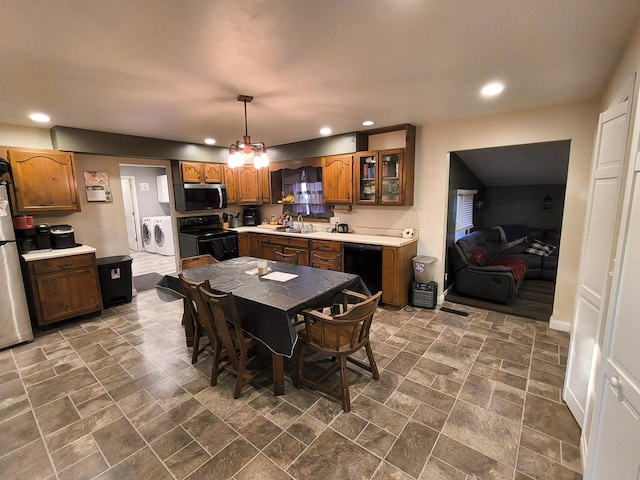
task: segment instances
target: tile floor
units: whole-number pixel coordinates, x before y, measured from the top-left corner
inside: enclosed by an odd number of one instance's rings
[[[152,290],[140,293],[131,303],[104,310],[102,317],[65,325],[37,337],[34,342],[0,352],[0,470],[2,478],[55,479],[274,479],[512,479],[580,479],[579,429],[561,398],[569,335],[547,329],[547,324],[476,309],[467,317],[439,311],[417,309],[413,312],[380,310],[374,319],[373,347],[382,375],[377,383],[354,368],[351,374],[352,413],[343,413],[338,402],[306,389],[296,390],[287,379],[286,395],[274,398],[267,380],[245,388],[239,401],[231,397],[231,377],[224,373],[216,387],[207,385],[211,362],[207,353],[192,367],[180,323],[181,302],[163,303]]]

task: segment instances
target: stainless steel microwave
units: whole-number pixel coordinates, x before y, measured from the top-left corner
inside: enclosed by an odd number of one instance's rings
[[[203,210],[222,209],[227,207],[227,199],[226,186],[223,184],[175,184],[174,189],[176,210],[180,212]]]

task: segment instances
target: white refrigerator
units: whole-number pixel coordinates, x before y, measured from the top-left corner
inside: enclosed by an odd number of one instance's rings
[[[0,182],[0,327],[0,349],[33,339],[33,335],[20,265],[8,196],[7,187]]]

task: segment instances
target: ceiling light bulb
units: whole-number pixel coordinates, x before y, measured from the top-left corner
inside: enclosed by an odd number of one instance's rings
[[[481,94],[486,97],[493,96],[500,94],[504,89],[504,85],[502,83],[498,82],[491,82],[493,83],[486,84],[481,90]]]
[[[375,123],[374,122],[370,120],[365,120],[367,121],[363,121],[362,124],[364,126],[371,126]]]
[[[50,116],[47,115],[43,113],[34,113],[29,116],[31,120],[42,123],[45,123],[50,121]]]
[[[327,127],[324,127],[320,129],[320,134],[325,135],[330,135],[332,132],[331,128]]]
[[[210,145],[214,145],[216,142],[216,140],[212,138],[207,138],[204,140],[205,144]]]

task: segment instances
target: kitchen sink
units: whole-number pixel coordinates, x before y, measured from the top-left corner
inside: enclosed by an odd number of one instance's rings
[[[311,228],[288,228],[283,230],[283,231],[287,233],[306,234],[313,233],[316,231]]]

